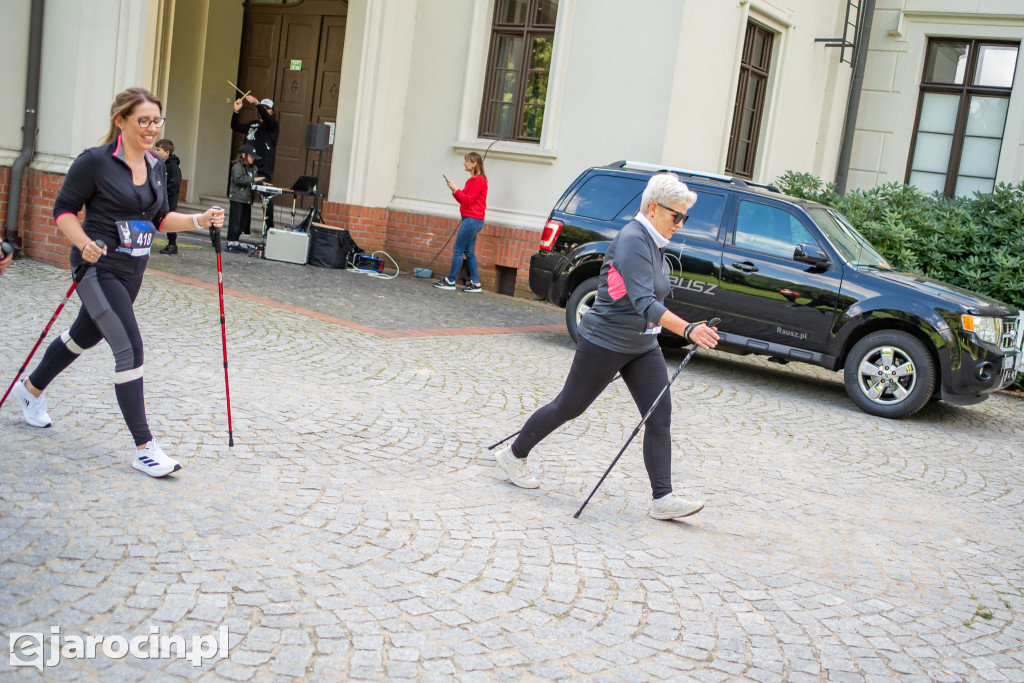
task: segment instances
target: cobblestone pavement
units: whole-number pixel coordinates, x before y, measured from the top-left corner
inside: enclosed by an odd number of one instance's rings
[[[569,366],[573,348],[565,331],[496,333],[559,323],[561,310],[505,297],[434,291],[429,281],[403,276],[388,282],[291,265],[263,269],[257,293],[238,272],[268,265],[225,254],[226,298],[234,447],[228,447],[217,295],[181,260],[152,266],[179,270],[176,279],[150,272],[136,307],[145,340],[147,406],[154,433],[185,469],[162,480],[151,479],[129,467],[132,445],[111,391],[113,365],[105,345],[88,352],[48,388],[52,429],[25,427],[14,403],[0,410],[0,632],[115,636],[228,634],[230,650],[195,667],[186,659],[65,659],[41,672],[0,659],[0,679],[129,681],[488,680],[1024,681],[1024,469],[1024,401],[1007,393],[972,408],[932,403],[911,421],[867,417],[847,399],[838,374],[717,353],[699,352],[672,386],[676,492],[708,501],[703,513],[678,523],[647,518],[650,493],[637,443],[632,445],[579,519],[572,516],[639,419],[625,389],[616,382],[587,413],[543,442],[530,458],[542,487],[518,490],[496,471],[486,445],[519,428],[527,415],[555,395]],[[69,285],[66,271],[19,261],[0,280],[1,372],[5,389]],[[386,315],[345,326],[345,302],[384,295]],[[310,291],[335,303],[313,316],[299,311]],[[49,335],[66,329],[78,307],[75,297]],[[670,370],[682,355],[669,352]]]

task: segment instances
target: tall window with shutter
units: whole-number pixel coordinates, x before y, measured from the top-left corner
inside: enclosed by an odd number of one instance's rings
[[[913,142],[909,157],[905,182],[927,192],[938,192],[947,196],[968,196],[976,192],[988,193],[993,190],[1019,48],[1019,43],[942,38],[929,41],[922,80]]]
[[[479,137],[507,139],[528,142],[539,142],[541,137],[547,92],[558,0],[496,0],[479,131]]]

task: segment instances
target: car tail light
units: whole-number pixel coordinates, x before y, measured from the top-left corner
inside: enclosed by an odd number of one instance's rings
[[[551,219],[546,222],[543,230],[539,248],[544,251],[550,251],[554,245],[557,238],[560,233],[563,223],[560,221]]]

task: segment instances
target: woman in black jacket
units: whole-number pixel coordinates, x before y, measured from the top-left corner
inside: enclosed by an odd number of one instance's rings
[[[91,264],[76,289],[83,304],[72,326],[51,343],[35,371],[15,388],[26,422],[35,427],[51,426],[43,390],[84,351],[106,339],[116,359],[114,385],[117,401],[136,445],[132,467],[157,478],[181,469],[181,465],[163,452],[149,430],[143,394],[143,343],[132,306],[140,290],[155,230],[169,233],[223,225],[223,209],[214,207],[201,214],[188,215],[168,211],[165,164],[150,151],[164,122],[160,100],[143,88],[130,88],[117,95],[111,107],[111,124],[103,145],[85,150],[71,165],[53,209],[57,225],[72,244],[70,259],[72,269],[84,262]],[[83,222],[78,215],[84,206],[86,212]],[[106,242],[101,249],[96,240]]]
[[[645,416],[669,380],[657,336],[663,327],[704,348],[714,348],[719,338],[714,329],[702,323],[689,323],[666,309],[663,301],[670,291],[669,269],[663,252],[674,232],[686,222],[687,212],[698,198],[671,172],[653,176],[642,194],[640,212],[614,238],[603,259],[596,302],[580,321],[576,354],[560,395],[529,417],[513,444],[496,452],[496,462],[514,484],[524,488],[537,488],[540,484],[527,468],[526,457],[541,440],[564,423],[582,414],[619,372],[641,414]],[[705,503],[681,499],[673,494],[671,475],[671,398],[666,394],[645,424],[643,458],[651,484],[653,500],[650,515],[657,519],[674,519],[696,514]]]

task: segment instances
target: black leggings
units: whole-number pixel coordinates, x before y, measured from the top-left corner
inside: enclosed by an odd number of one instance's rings
[[[512,447],[512,453],[518,457],[526,457],[539,442],[564,423],[581,415],[604,390],[619,371],[641,415],[645,415],[658,395],[668,382],[667,370],[660,346],[641,354],[619,353],[594,344],[580,337],[574,359],[563,389],[553,401],[536,411],[527,421]],[[671,473],[671,399],[667,392],[645,424],[643,447],[644,462],[651,482],[653,497],[660,498],[672,492]]]
[[[146,416],[143,389],[143,345],[133,306],[142,284],[142,273],[132,276],[123,276],[93,267],[88,269],[76,289],[83,305],[71,327],[49,345],[39,365],[29,377],[30,383],[42,391],[85,350],[91,348],[105,338],[113,353],[115,362],[115,392],[120,409],[137,446],[145,444],[152,439]]]

